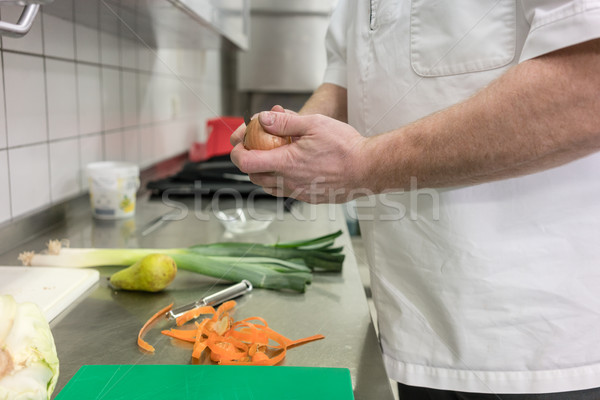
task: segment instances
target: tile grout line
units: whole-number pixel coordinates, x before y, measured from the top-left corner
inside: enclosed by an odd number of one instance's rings
[[[117,29],[118,33],[118,50],[119,68],[118,70],[119,74],[118,78],[119,84],[119,97],[120,101],[119,118],[120,120],[119,125],[121,133],[121,159],[125,159],[126,152],[125,149],[125,131],[123,127],[124,125],[124,101],[123,78],[123,56],[122,41],[123,43],[121,24],[119,24]]]
[[[105,68],[102,64],[103,60],[102,53],[102,40],[100,32],[101,32],[100,0],[97,0],[96,3],[97,12],[96,12],[98,31],[99,31],[98,38],[98,58],[100,66],[99,69],[100,97],[101,130],[102,146],[102,160],[106,160],[106,156],[107,152],[106,150],[105,123],[104,86],[104,68]]]
[[[10,162],[8,144],[8,130],[6,118],[7,113],[6,106],[5,86],[3,52],[4,52],[3,45],[3,40],[0,34],[0,68],[1,74],[0,78],[2,83],[2,91],[1,95],[3,100],[3,109],[5,117],[3,123],[5,128],[4,137],[5,135],[6,149],[2,149],[6,151],[7,180],[8,206],[8,213],[9,215],[7,220],[2,222],[3,223],[12,221],[12,200],[10,180]],[[0,18],[1,20],[2,13],[0,9]]]
[[[48,161],[47,169],[48,173],[48,188],[49,204],[53,205],[52,184],[53,184],[52,177],[52,166],[50,146],[50,132],[48,86],[48,77],[47,62],[45,54],[46,50],[44,24],[44,13],[40,10],[39,14],[42,46],[43,75],[44,83],[45,120],[46,132],[46,140],[45,142]]]
[[[8,146],[1,150],[9,150],[23,148],[48,143],[50,144],[60,142],[72,140],[76,139],[78,137],[89,137],[101,135],[105,133],[109,134],[124,131],[128,131],[148,127],[156,127],[168,125],[178,122],[194,120],[194,116],[189,115],[172,120],[171,119],[135,125],[128,125],[121,128],[117,128],[92,132],[70,136],[31,142],[12,146]]]
[[[3,105],[5,118],[4,119],[6,148],[7,177],[7,181],[8,187],[7,186],[9,205],[9,216],[8,220],[3,222],[13,221],[13,209],[12,188],[11,184],[10,163],[10,155],[8,143],[8,124],[7,120],[8,118],[6,92],[4,58],[4,49],[0,47],[0,63],[2,74],[1,78],[2,80],[2,87]],[[0,36],[0,42],[2,39]]]
[[[120,71],[121,70],[141,74],[145,74],[153,76],[173,77],[172,73],[168,72],[159,72],[161,71],[143,69],[138,66],[136,68],[126,67],[121,65],[107,64],[103,64],[101,61],[95,62],[77,59],[76,57],[72,58],[53,55],[47,55],[25,50],[11,49],[3,49],[2,50],[7,53],[41,58],[45,58],[50,60],[67,62],[89,66],[94,67],[111,69]],[[193,76],[181,76],[188,81],[191,81],[205,83],[210,83],[212,80],[199,79]]]
[[[135,121],[139,127],[140,123],[140,114],[141,106],[140,95],[139,74],[135,72],[135,80],[134,78],[135,86],[135,100],[134,104],[135,116],[136,116]],[[138,165],[141,163],[141,131],[137,127],[136,149],[136,153],[135,158]],[[137,71],[140,67],[140,55],[136,48],[134,56],[134,62],[135,68]],[[135,28],[138,29],[138,22],[136,18]],[[138,3],[136,3],[135,7],[137,12]]]
[[[80,193],[84,190],[82,182],[84,173],[82,164],[81,133],[81,115],[80,117],[81,112],[79,88],[79,66],[75,61],[74,65],[75,71],[75,90],[76,112],[77,142],[77,166],[78,172],[76,177],[78,190]],[[75,0],[71,0],[73,27],[72,31],[73,39],[73,52],[75,60],[78,59],[76,27],[75,8]]]

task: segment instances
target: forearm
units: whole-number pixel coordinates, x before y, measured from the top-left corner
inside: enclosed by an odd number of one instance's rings
[[[300,115],[317,114],[321,114],[339,120],[343,122],[347,122],[347,92],[345,88],[329,83],[325,83],[318,87],[299,112]]]
[[[532,173],[560,165],[600,150],[600,73],[600,42],[589,42],[533,60],[527,61],[513,68],[499,79],[468,100],[397,130],[373,137],[365,141],[360,162],[368,162],[363,179],[364,185],[377,192],[390,189],[410,189],[411,176],[416,178],[418,187],[445,187],[480,183]]]

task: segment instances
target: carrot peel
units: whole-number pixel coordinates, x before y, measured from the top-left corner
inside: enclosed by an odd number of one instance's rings
[[[176,318],[176,322],[177,326],[181,326],[187,322],[198,317],[203,314],[215,314],[215,309],[211,306],[200,306],[202,307],[197,307],[190,310],[186,312],[182,315]]]
[[[139,347],[149,352],[154,352],[155,348],[145,341],[143,338],[146,332],[152,324],[160,318],[165,316],[167,312],[172,309],[173,303],[164,308],[160,310],[156,313],[143,325],[138,334],[137,343]]]
[[[195,329],[171,329],[160,332],[175,339],[193,343],[192,358],[198,360],[206,352],[210,352],[210,359],[222,365],[276,365],[284,359],[288,349],[295,347],[317,340],[324,339],[323,335],[315,335],[295,340],[290,339],[270,328],[265,320],[259,317],[253,317],[235,322],[229,313],[236,305],[236,301],[228,301],[216,309],[207,307],[202,307],[192,310],[177,320],[178,327],[204,313],[208,316],[195,324]],[[142,327],[138,336],[138,345],[145,350],[154,352],[154,348],[143,340],[143,336],[152,323],[171,309],[172,304],[158,312]]]

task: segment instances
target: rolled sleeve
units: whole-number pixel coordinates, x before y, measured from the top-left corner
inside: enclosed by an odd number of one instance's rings
[[[341,0],[332,14],[325,41],[327,54],[327,66],[324,74],[323,83],[331,83],[346,88],[347,86],[347,73],[346,62],[347,40],[346,36],[347,32],[347,22],[348,14],[347,10],[348,6],[347,1]]]
[[[543,5],[536,7],[530,3],[541,3],[534,1],[523,1],[524,8],[530,7],[527,12],[531,27],[523,48],[519,61],[520,62],[560,49],[600,37],[600,1],[584,1],[572,1],[562,5],[558,4],[551,5],[553,1],[542,1]]]
[[[346,70],[345,66],[337,66],[339,67],[328,66],[324,74],[323,83],[331,83],[344,88],[347,88],[347,77]]]

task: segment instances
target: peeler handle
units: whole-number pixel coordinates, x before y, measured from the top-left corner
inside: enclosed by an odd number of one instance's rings
[[[206,297],[203,300],[204,305],[213,305],[222,303],[228,300],[232,299],[252,290],[252,285],[248,280],[244,280],[239,283],[222,290]]]
[[[186,312],[196,307],[217,305],[226,301],[242,295],[252,290],[253,286],[248,280],[244,280],[239,283],[231,286],[218,292],[208,296],[194,303],[179,307],[171,310],[166,313],[166,318],[172,320],[177,318]]]

